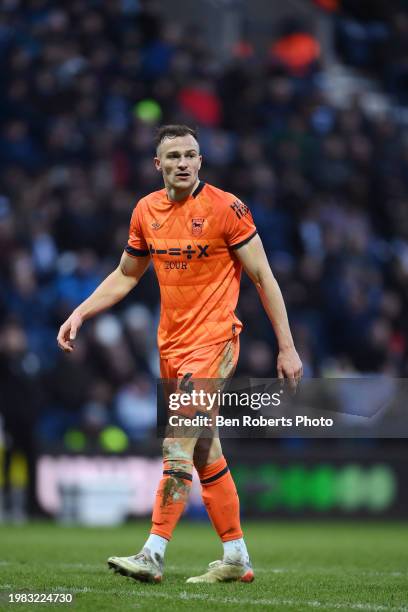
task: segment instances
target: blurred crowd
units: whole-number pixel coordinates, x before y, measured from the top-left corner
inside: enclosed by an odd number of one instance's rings
[[[387,3],[382,0],[334,0],[340,10],[335,20],[335,43],[337,50],[344,62],[380,79],[385,90],[401,104],[406,105],[408,101],[408,4],[407,0],[391,0]],[[324,4],[328,0],[314,0]]]
[[[319,48],[304,31],[305,62],[294,68],[284,60],[292,55],[283,38],[297,32],[296,24],[287,29],[260,59],[244,41],[237,45],[229,62],[222,64],[197,25],[186,28],[162,19],[155,1],[119,0],[74,0],[66,4],[43,0],[3,0],[0,16],[1,111],[0,152],[0,389],[3,417],[8,423],[18,419],[22,429],[36,427],[41,441],[60,441],[68,430],[79,427],[91,437],[108,424],[118,424],[134,440],[144,439],[155,424],[155,377],[159,374],[155,335],[159,313],[159,293],[151,269],[136,289],[110,312],[85,324],[69,357],[57,350],[56,335],[62,322],[117,264],[127,240],[130,214],[139,197],[162,186],[152,162],[155,128],[162,123],[185,123],[199,127],[204,164],[201,178],[240,197],[250,207],[275,274],[282,289],[306,376],[334,376],[340,373],[385,372],[395,376],[407,376],[408,228],[408,131],[386,115],[368,116],[357,94],[346,108],[335,108],[328,100]],[[244,278],[238,313],[244,324],[239,372],[261,377],[275,375],[276,349],[273,332],[252,283]],[[407,24],[408,14],[403,13],[398,23]]]

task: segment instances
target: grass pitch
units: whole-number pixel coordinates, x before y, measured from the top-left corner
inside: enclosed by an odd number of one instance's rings
[[[105,559],[112,554],[123,556],[137,552],[144,541],[149,526],[148,522],[139,522],[116,528],[89,528],[63,527],[48,523],[19,526],[0,525],[0,609],[31,610],[41,608],[93,611],[162,610],[174,611],[215,610],[236,610],[241,611],[265,609],[275,611],[301,612],[316,609],[322,612],[337,610],[355,610],[369,612],[408,612],[408,524],[337,523],[271,522],[245,523],[246,539],[253,561],[256,579],[252,584],[235,583],[211,585],[185,584],[186,577],[204,572],[207,563],[220,557],[222,549],[208,524],[181,522],[168,549],[165,578],[160,585],[143,584],[108,572]],[[8,604],[9,591],[16,593],[74,593],[74,604]]]

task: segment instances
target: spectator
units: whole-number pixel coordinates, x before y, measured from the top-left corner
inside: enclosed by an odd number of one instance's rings
[[[235,193],[249,205],[286,299],[307,374],[318,376],[337,362],[358,371],[387,371],[403,377],[407,371],[407,320],[402,314],[408,306],[408,161],[407,130],[390,116],[368,117],[358,96],[345,108],[337,108],[322,86],[319,43],[303,24],[287,23],[271,43],[270,54],[260,59],[249,44],[237,46],[229,64],[221,66],[198,29],[186,31],[180,24],[163,23],[155,2],[76,2],[56,7],[47,2],[10,2],[0,30],[2,77],[0,107],[4,120],[0,135],[0,324],[2,330],[2,390],[11,367],[18,397],[6,401],[23,404],[33,383],[42,390],[42,437],[61,440],[66,429],[75,426],[90,432],[110,423],[119,423],[135,440],[151,433],[152,382],[157,373],[154,331],[158,310],[158,290],[149,270],[136,290],[111,312],[85,327],[75,353],[68,361],[56,352],[55,332],[65,315],[88,294],[115,265],[126,242],[131,209],[142,194],[161,186],[151,161],[154,129],[158,122],[190,121],[199,125],[204,156],[203,178]],[[345,59],[372,71],[379,64],[387,89],[402,102],[405,94],[406,33],[407,15],[402,9],[385,16],[377,12],[381,3],[320,2],[341,17],[339,46]],[[245,373],[270,376],[275,348],[273,334],[250,284],[244,278],[239,309],[247,329],[244,337]],[[30,396],[25,418],[31,428],[40,408]],[[363,32],[356,57],[348,57],[350,39]],[[377,11],[373,21],[364,14],[368,6]],[[31,454],[30,439],[21,441]],[[351,14],[352,5],[359,6],[359,14]]]

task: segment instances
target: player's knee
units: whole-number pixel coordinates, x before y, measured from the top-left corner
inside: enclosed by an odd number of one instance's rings
[[[194,450],[194,466],[198,469],[213,463],[223,455],[221,445],[219,438],[203,438],[198,440],[196,446]]]
[[[180,440],[170,439],[165,439],[163,443],[163,455],[164,465],[163,476],[171,476],[172,482],[166,483],[166,487],[177,491],[180,486],[184,489],[186,485],[191,484],[192,478],[192,470],[193,466],[192,455],[193,449],[187,444],[180,443]]]
[[[192,462],[193,458],[194,446],[194,442],[191,440],[180,439],[174,438],[166,438],[163,442],[163,456],[164,460],[168,460],[172,461],[178,459]]]

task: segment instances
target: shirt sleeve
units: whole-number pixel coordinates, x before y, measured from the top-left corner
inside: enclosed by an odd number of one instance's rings
[[[227,207],[225,230],[225,239],[228,246],[232,249],[236,249],[242,246],[248,242],[258,233],[250,211],[246,205],[237,198],[232,197]]]
[[[141,220],[141,207],[139,202],[135,207],[133,211],[130,223],[128,243],[124,250],[131,256],[136,257],[141,257],[149,255],[149,252],[147,244],[143,235]]]

